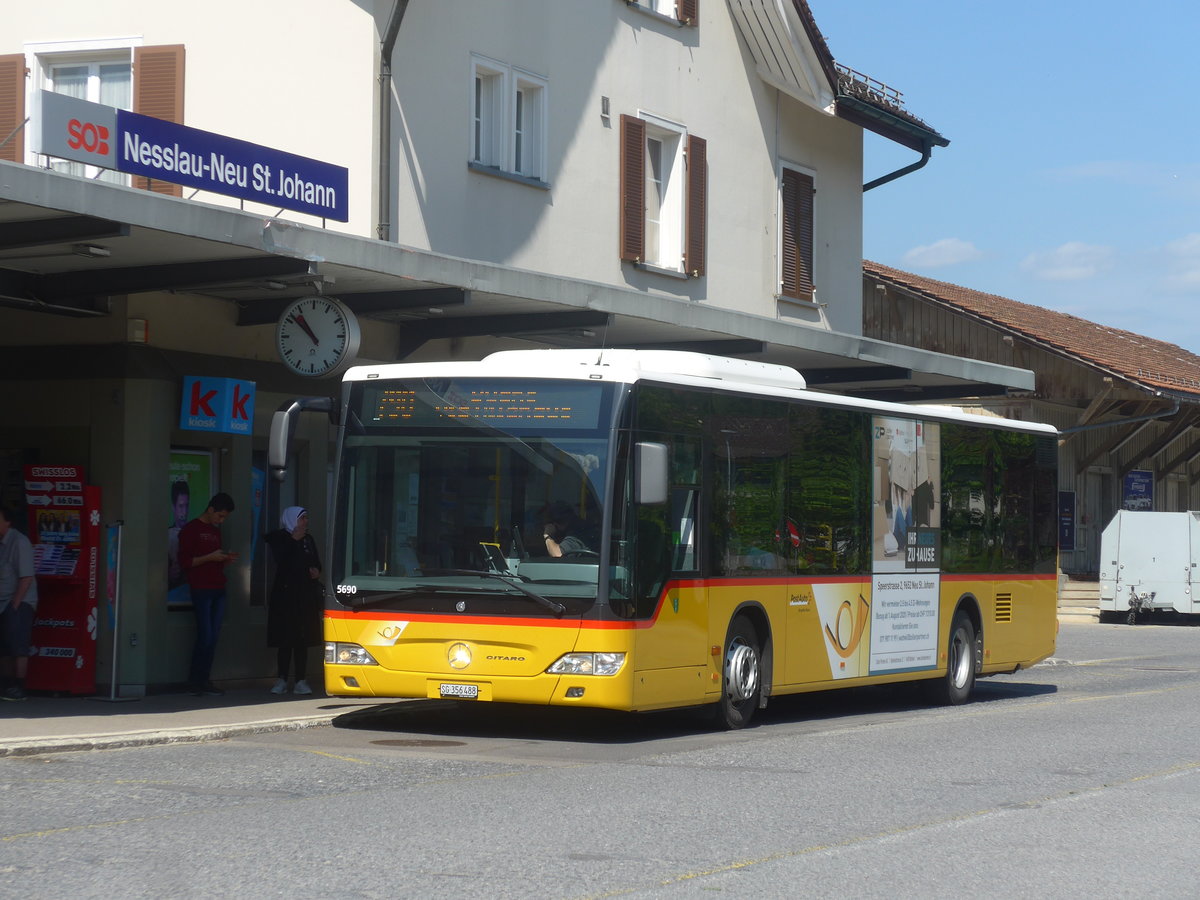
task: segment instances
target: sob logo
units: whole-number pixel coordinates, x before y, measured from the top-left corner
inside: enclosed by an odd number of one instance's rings
[[[68,138],[67,143],[69,147],[77,150],[81,149],[89,153],[97,153],[106,157],[109,153],[110,147],[109,142],[110,136],[108,127],[90,122],[82,122],[76,118],[71,118],[67,124]]]

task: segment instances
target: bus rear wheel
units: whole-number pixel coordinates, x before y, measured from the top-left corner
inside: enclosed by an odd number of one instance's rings
[[[977,663],[976,632],[971,618],[960,609],[952,619],[947,650],[947,671],[944,677],[935,683],[934,694],[937,701],[947,705],[959,705],[968,701],[973,690]]]
[[[716,709],[716,725],[731,730],[744,727],[749,723],[760,700],[762,679],[761,664],[761,652],[757,632],[748,619],[739,615],[731,623],[726,639],[722,667],[722,693]]]

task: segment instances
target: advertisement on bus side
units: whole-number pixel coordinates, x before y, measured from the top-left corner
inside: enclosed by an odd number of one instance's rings
[[[939,613],[941,550],[940,428],[937,423],[877,416],[873,422],[873,570],[870,627],[870,675],[936,668]]]

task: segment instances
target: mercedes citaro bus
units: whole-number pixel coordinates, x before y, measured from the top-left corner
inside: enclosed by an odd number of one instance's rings
[[[968,414],[954,408],[880,403],[810,391],[799,373],[786,367],[684,352],[621,350],[499,351],[480,361],[380,365],[350,368],[332,410],[337,438],[336,470],[326,563],[325,686],[330,695],[520,703],[639,711],[708,706],[722,727],[741,728],[773,695],[921,679],[946,703],[965,702],[979,676],[1015,672],[1053,654],[1056,635],[1056,432],[1049,426]],[[282,470],[298,401],[272,422],[272,467]]]

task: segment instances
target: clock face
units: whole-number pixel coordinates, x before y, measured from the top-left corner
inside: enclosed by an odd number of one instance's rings
[[[334,373],[352,361],[358,349],[360,338],[358,322],[352,311],[334,298],[319,296],[298,299],[286,308],[277,325],[276,340],[278,353],[285,365],[300,375],[317,377]]]

